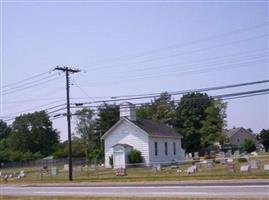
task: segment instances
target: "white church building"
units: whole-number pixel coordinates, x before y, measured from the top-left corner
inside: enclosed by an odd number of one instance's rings
[[[151,120],[142,119],[138,119],[136,116],[135,106],[130,103],[124,103],[120,105],[120,120],[107,131],[102,137],[104,141],[105,161],[105,168],[112,168],[109,161],[111,156],[113,156],[113,162],[114,168],[125,168],[128,161],[128,155],[131,149],[136,149],[140,151],[146,166],[149,166],[153,164],[168,164],[174,162],[179,162],[185,159],[185,152],[182,148],[181,144],[181,140],[182,136],[179,134],[172,128],[162,123]]]

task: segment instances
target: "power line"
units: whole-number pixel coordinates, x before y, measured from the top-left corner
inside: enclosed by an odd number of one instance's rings
[[[263,81],[248,82],[244,83],[236,84],[221,86],[204,88],[198,89],[189,90],[185,90],[169,92],[167,93],[173,95],[178,95],[187,93],[196,92],[203,92],[215,90],[219,90],[231,88],[247,86],[252,85],[267,83],[269,82],[269,80],[261,80]],[[114,96],[114,99],[102,100],[95,101],[91,102],[82,102],[80,103],[84,104],[100,103],[107,102],[123,101],[130,100],[134,100],[152,98],[157,97],[162,93],[152,93],[148,94],[132,95],[118,96]],[[128,97],[126,98],[120,98],[122,97]],[[74,105],[75,103],[71,104]]]
[[[231,35],[239,33],[244,32],[255,29],[263,27],[268,25],[268,21],[265,21],[265,22],[252,26],[246,27],[231,31],[219,34],[212,36],[207,37],[193,41],[183,43],[172,45],[169,46],[164,48],[156,49],[149,51],[136,54],[132,54],[123,56],[116,57],[111,59],[108,59],[102,62],[98,62],[100,63],[95,66],[105,65],[103,64],[108,63],[110,64],[113,61],[118,61],[132,59],[140,57],[144,57],[145,55],[149,55],[157,53],[162,51],[166,51],[165,52],[172,49],[185,48],[188,46],[206,41],[210,40],[210,41],[218,38],[222,38],[222,37]]]
[[[4,85],[0,88],[4,88],[9,87],[13,85],[17,85],[24,82],[28,81],[32,79],[34,79],[38,77],[42,76],[46,74],[48,74],[52,72],[52,70],[50,70],[48,71],[34,75],[27,78],[23,79],[19,81],[14,82],[9,84]]]

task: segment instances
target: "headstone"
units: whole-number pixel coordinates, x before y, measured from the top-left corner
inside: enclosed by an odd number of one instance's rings
[[[82,166],[77,166],[75,169],[76,172],[81,172],[82,170]]]
[[[189,153],[189,156],[187,157],[192,158],[192,153]]]
[[[0,179],[2,176],[2,171],[0,171]]]
[[[228,158],[227,161],[227,163],[233,163],[235,161],[231,158]]]
[[[51,175],[53,176],[57,176],[59,173],[59,169],[56,167],[52,167],[51,170]]]
[[[240,172],[249,172],[249,165],[242,165],[240,168]]]
[[[250,168],[253,169],[257,169],[258,167],[258,162],[255,160],[251,160],[250,163]]]
[[[69,165],[68,164],[64,164],[64,171],[69,171]]]
[[[20,171],[19,175],[20,175],[21,178],[24,178],[26,175],[24,171]]]
[[[234,173],[235,173],[235,164],[233,163],[227,163],[228,165],[228,171]]]
[[[269,172],[269,164],[265,164],[264,166],[264,170],[265,172]]]
[[[199,152],[194,152],[194,159],[199,159]]]
[[[199,161],[194,163],[196,164],[195,165],[198,170],[201,169],[201,162]]]
[[[197,169],[196,166],[192,165],[194,166],[190,166],[187,170],[187,173],[190,174],[194,174],[195,173]]]
[[[214,166],[213,160],[207,160],[207,167],[210,169],[212,169]]]
[[[116,171],[116,176],[126,176],[127,175],[126,170],[126,168],[117,168]]]
[[[234,153],[234,157],[240,157],[240,151],[236,150]]]

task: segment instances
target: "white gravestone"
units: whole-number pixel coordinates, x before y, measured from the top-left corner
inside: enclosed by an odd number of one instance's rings
[[[52,167],[51,170],[51,175],[53,176],[57,176],[59,173],[59,169],[55,167]]]
[[[269,164],[265,164],[264,167],[264,171],[269,172]]]
[[[240,172],[249,172],[249,165],[242,165],[240,168]]]
[[[253,169],[257,169],[258,167],[258,162],[255,160],[251,160],[250,163],[250,168]]]
[[[70,165],[66,164],[64,166],[64,171],[69,171],[69,166]]]

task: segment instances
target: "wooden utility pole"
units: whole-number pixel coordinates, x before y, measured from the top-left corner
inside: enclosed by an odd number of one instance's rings
[[[69,92],[70,88],[69,77],[69,73],[77,73],[81,71],[77,69],[73,69],[66,67],[57,67],[53,70],[57,70],[65,72],[66,76],[66,93],[67,111],[67,115],[66,113],[67,118],[68,136],[68,155],[69,173],[69,181],[71,181],[73,180],[72,171],[72,146],[71,129],[71,121],[70,104],[70,96]]]

